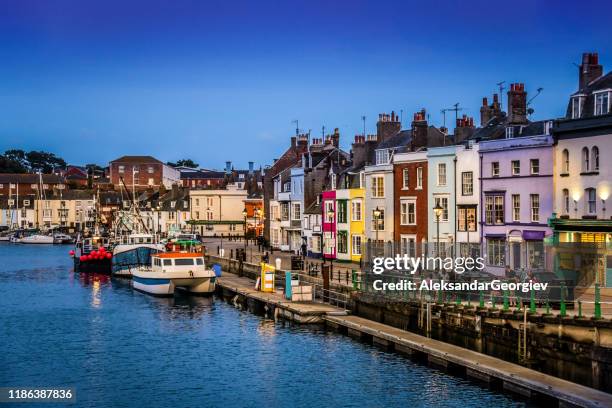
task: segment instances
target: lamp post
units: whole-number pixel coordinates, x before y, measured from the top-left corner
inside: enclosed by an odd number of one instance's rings
[[[439,226],[440,222],[440,218],[443,212],[443,207],[441,207],[439,201],[433,209],[436,220],[436,225],[437,229],[436,236],[436,255],[439,259],[440,255],[440,247],[439,249],[440,241],[440,231]]]
[[[373,211],[375,230],[375,244],[377,249],[376,253],[378,253],[379,230],[379,227],[380,217],[382,213],[378,206],[377,206],[375,210]]]
[[[247,218],[248,212],[246,207],[245,207],[242,212],[242,214],[244,218],[244,225],[243,229],[244,235],[244,250],[246,256],[247,242]]]
[[[161,215],[161,206],[158,204],[156,208],[157,212],[157,219],[158,223],[157,228],[158,237],[161,233],[161,223],[160,219]]]

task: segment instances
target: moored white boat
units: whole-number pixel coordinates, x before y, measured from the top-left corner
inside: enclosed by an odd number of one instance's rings
[[[164,243],[160,243],[155,235],[146,233],[134,233],[126,236],[123,236],[116,240],[112,252],[112,273],[117,276],[130,277],[134,269],[143,266],[147,266],[151,264],[151,256],[158,252],[163,252],[165,249]]]
[[[54,237],[51,235],[37,234],[34,234],[19,238],[17,242],[24,244],[54,244]]]
[[[136,289],[156,296],[173,296],[176,287],[195,294],[208,294],[214,292],[216,283],[216,276],[213,270],[206,267],[202,253],[192,252],[170,252],[168,253],[160,253],[152,255],[151,265],[138,267],[132,271],[132,286]]]

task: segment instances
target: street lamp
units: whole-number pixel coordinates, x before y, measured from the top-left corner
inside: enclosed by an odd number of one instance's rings
[[[156,208],[157,212],[158,230],[158,235],[162,234],[161,233],[161,224],[160,220],[161,212],[161,206],[158,204]]]
[[[440,247],[439,249],[440,241],[440,229],[439,231],[440,218],[444,210],[444,208],[440,205],[439,201],[438,201],[433,209],[436,220],[437,231],[436,240],[436,254],[438,258],[440,255]]]
[[[378,250],[379,232],[379,227],[380,219],[382,212],[379,208],[378,205],[374,211],[373,211],[375,230],[375,241],[376,247]]]
[[[246,206],[242,212],[242,214],[244,218],[244,225],[243,229],[244,235],[244,250],[246,255],[247,243],[247,218],[248,212]]]

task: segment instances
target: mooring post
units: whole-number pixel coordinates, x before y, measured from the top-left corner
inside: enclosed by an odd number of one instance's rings
[[[530,306],[529,313],[535,313],[536,311],[535,294],[533,289],[531,289],[530,294]]]
[[[601,307],[600,296],[600,290],[599,283],[595,283],[595,299],[594,314],[594,318],[597,319],[601,319],[602,317]]]
[[[508,291],[506,290],[504,290],[503,295],[503,311],[507,311],[509,310],[509,306]]]
[[[566,314],[565,293],[565,288],[563,283],[561,286],[561,290],[560,297],[561,295],[560,306],[560,316],[565,318]]]
[[[578,300],[578,317],[580,318],[584,317],[582,315],[582,301],[580,300]]]

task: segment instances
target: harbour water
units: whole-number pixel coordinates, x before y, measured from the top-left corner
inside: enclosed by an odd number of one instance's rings
[[[183,296],[166,299],[154,298],[132,290],[129,281],[72,273],[67,246],[32,246],[0,243],[0,387],[50,386],[75,388],[78,407],[192,407],[196,406],[251,407],[328,407],[335,406],[358,407],[432,406],[439,407],[525,406],[522,402],[511,397],[482,387],[468,380],[452,376],[332,332],[276,322],[238,310],[221,299]]]

